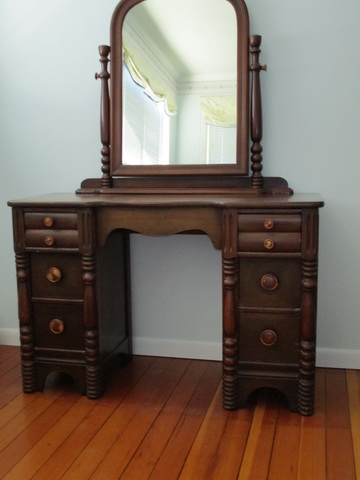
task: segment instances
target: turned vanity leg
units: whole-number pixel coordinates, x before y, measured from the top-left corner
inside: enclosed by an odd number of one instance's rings
[[[299,392],[299,412],[304,415],[312,415],[314,410],[315,367],[315,349],[316,327],[316,300],[317,282],[316,278],[317,274],[317,267],[316,262],[307,261],[303,261],[302,268],[303,277],[302,282],[302,295],[301,316],[300,339],[300,369]]]
[[[34,347],[33,330],[31,314],[30,287],[30,277],[29,254],[25,253],[18,253],[16,256],[16,263],[18,294],[18,307],[20,327],[21,362],[23,385],[23,391],[26,393],[30,393],[37,390],[36,383],[35,365],[34,358]]]
[[[98,398],[103,392],[101,373],[99,337],[97,312],[96,289],[96,259],[95,255],[83,255],[82,260],[83,279],[84,289],[84,314],[85,336],[85,351],[86,373],[86,393],[89,398]]]
[[[238,275],[238,258],[223,258],[223,405],[227,410],[238,408],[238,332],[237,297]]]
[[[300,332],[300,349],[299,372],[299,412],[304,415],[312,415],[314,411],[315,369],[316,345],[316,313],[317,283],[317,262],[318,240],[318,214],[316,210],[303,211],[303,218],[302,263],[302,294],[301,309]]]

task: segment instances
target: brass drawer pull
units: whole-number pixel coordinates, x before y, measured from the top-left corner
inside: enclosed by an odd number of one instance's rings
[[[45,227],[49,227],[53,226],[54,222],[54,219],[52,217],[48,216],[46,216],[45,218],[44,216],[43,223]]]
[[[277,277],[274,275],[269,273],[264,275],[263,275],[260,281],[262,288],[264,288],[266,290],[272,291],[277,289],[279,284]]]
[[[273,249],[275,244],[274,245],[274,241],[271,239],[265,239],[264,243],[264,247],[269,250]]]
[[[48,281],[52,283],[56,283],[60,281],[62,276],[61,271],[56,267],[51,267],[47,270],[46,275],[46,277]]]
[[[63,333],[64,329],[64,322],[59,319],[52,319],[49,324],[50,331],[55,334],[57,335]]]
[[[267,220],[264,220],[263,224],[265,229],[269,230],[273,229],[275,224],[274,220],[270,219],[265,219]]]
[[[52,246],[55,242],[55,240],[53,236],[49,235],[47,235],[46,237],[45,235],[44,241],[47,246]]]
[[[263,331],[262,331],[260,335],[260,340],[263,345],[268,346],[272,346],[276,344],[278,340],[278,336],[277,335],[273,330],[268,329]]]

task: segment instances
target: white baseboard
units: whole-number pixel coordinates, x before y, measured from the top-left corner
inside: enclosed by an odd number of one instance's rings
[[[133,350],[134,354],[143,355],[169,357],[214,360],[222,360],[222,348],[220,343],[216,342],[204,342],[183,340],[165,339],[153,338],[133,337]]]
[[[133,348],[134,354],[141,355],[201,359],[221,361],[222,357],[221,343],[213,342],[203,342],[183,340],[163,339],[155,338],[133,337]],[[360,369],[360,350],[348,349],[338,349],[318,347],[316,352],[317,358],[316,363],[317,367],[332,368]],[[19,345],[19,334],[18,329],[0,328],[0,345]]]
[[[323,348],[318,347],[316,353],[316,363],[317,367],[332,368],[360,369],[360,350],[349,349],[345,349]]]
[[[20,345],[19,334],[19,330],[17,329],[4,328],[0,328],[0,345],[9,345],[18,346]]]

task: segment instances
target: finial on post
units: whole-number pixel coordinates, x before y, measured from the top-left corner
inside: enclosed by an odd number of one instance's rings
[[[252,35],[249,37],[251,60],[250,68],[251,76],[251,89],[250,112],[250,133],[252,142],[251,151],[251,169],[253,173],[251,179],[252,188],[257,189],[263,189],[264,180],[261,172],[262,170],[262,147],[261,143],[262,137],[262,105],[261,98],[260,75],[261,70],[267,70],[267,65],[262,66],[259,62],[261,39],[261,35]]]
[[[110,47],[106,45],[99,46],[100,61],[102,69],[100,74],[96,73],[95,76],[96,79],[101,79],[101,95],[100,118],[100,125],[102,149],[101,150],[102,160],[101,158],[103,177],[102,175],[101,184],[103,188],[110,188],[112,185],[112,179],[110,175],[110,105],[108,81],[109,81],[110,75],[107,69],[108,63],[109,61]]]

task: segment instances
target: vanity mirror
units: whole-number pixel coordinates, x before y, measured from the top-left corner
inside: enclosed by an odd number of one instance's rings
[[[111,24],[111,46],[99,46],[102,71],[95,77],[101,80],[101,109],[102,179],[85,179],[78,193],[94,192],[115,193],[129,188],[147,192],[150,188],[160,192],[195,191],[261,193],[292,193],[285,180],[276,177],[264,179],[262,175],[262,133],[260,71],[265,68],[259,62],[261,37],[257,35],[249,36],[249,21],[247,7],[243,0],[121,0],[113,14]]]

